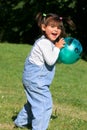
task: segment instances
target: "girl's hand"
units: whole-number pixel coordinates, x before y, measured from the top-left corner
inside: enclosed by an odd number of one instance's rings
[[[55,46],[59,48],[59,49],[63,48],[65,43],[64,38],[61,38],[57,43],[56,41]]]

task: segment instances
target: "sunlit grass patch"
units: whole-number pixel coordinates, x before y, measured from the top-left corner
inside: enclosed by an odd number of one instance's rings
[[[86,62],[81,59],[76,63],[71,65],[57,64],[56,65],[56,70],[55,77],[50,87],[50,90],[52,94],[53,100],[53,111],[49,125],[49,126],[48,130],[86,130],[87,128],[87,62]],[[22,75],[24,64],[25,59],[28,54],[29,53],[32,46],[24,44],[9,44],[5,43],[7,44],[0,44],[0,130],[14,130],[14,125],[13,121],[22,107],[26,101],[26,97],[24,91],[22,83]],[[15,128],[15,130],[22,130],[19,128]],[[28,130],[26,129],[25,129],[23,130]]]

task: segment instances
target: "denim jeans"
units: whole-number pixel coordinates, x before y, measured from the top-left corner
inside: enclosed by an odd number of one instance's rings
[[[27,103],[24,105],[22,109],[19,113],[17,117],[17,118],[14,123],[18,126],[21,127],[23,127],[23,125],[32,124],[32,130],[45,130],[49,127],[48,126],[52,112],[52,99],[51,94],[49,88],[50,85],[52,81],[54,76],[55,68],[54,66],[49,66],[45,64],[46,65],[39,66],[32,64],[27,59],[25,63],[24,71],[23,76],[23,82],[24,90],[26,94],[27,99]]]

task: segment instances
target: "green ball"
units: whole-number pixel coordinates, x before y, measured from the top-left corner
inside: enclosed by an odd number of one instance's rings
[[[71,37],[67,37],[63,39],[65,40],[65,45],[60,51],[59,56],[57,60],[59,62],[66,64],[72,64],[78,61],[81,57],[81,56],[83,49],[81,43],[76,39]]]

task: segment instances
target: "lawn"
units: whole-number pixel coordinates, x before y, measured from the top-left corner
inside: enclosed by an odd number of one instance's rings
[[[53,100],[53,111],[48,130],[86,130],[87,128],[87,62],[81,59],[82,60],[80,60],[74,64],[70,65],[60,64],[56,64],[56,72],[55,77],[51,86],[50,85],[50,90],[52,94]],[[27,44],[13,44],[4,43],[0,44],[0,130],[21,130],[20,128],[13,128],[14,126],[13,121],[15,117],[22,107],[23,105],[26,101],[26,99],[24,91],[22,84],[22,75],[24,63],[25,59],[29,52],[32,46]],[[24,129],[22,130],[27,130],[28,129]]]

